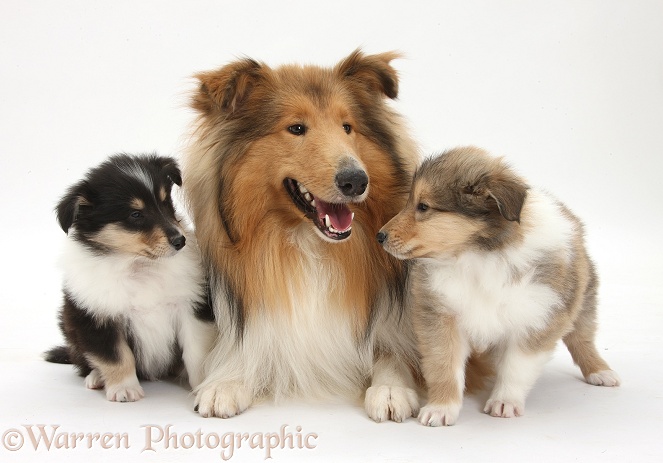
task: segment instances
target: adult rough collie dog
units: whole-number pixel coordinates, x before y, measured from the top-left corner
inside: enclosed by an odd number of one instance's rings
[[[290,65],[274,68],[247,58],[233,62],[219,69],[197,75],[200,84],[191,102],[200,117],[184,165],[185,191],[203,255],[210,270],[214,307],[221,333],[206,366],[207,378],[197,391],[196,406],[201,416],[231,417],[245,410],[259,398],[358,396],[366,389],[365,409],[373,420],[402,420],[417,413],[419,406],[412,373],[417,364],[411,326],[402,312],[406,274],[402,263],[381,250],[374,236],[403,206],[419,155],[399,116],[386,102],[397,97],[399,79],[389,62],[397,56],[394,52],[368,56],[357,50],[332,68]]]

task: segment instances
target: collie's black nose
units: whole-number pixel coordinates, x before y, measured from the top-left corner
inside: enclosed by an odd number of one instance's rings
[[[170,244],[177,250],[178,250],[182,249],[185,245],[186,240],[184,236],[183,235],[179,235],[170,239]]]
[[[380,244],[384,244],[384,243],[387,239],[387,234],[381,231],[375,236]]]
[[[366,190],[369,180],[366,172],[360,169],[348,169],[339,171],[335,178],[336,185],[344,195],[352,197],[362,195]]]

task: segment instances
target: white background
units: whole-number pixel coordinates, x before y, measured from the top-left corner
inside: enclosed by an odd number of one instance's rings
[[[315,450],[281,449],[272,454],[276,461],[638,461],[659,461],[663,455],[661,382],[663,310],[660,182],[663,160],[663,1],[356,1],[313,2],[275,1],[97,2],[3,0],[0,6],[0,199],[3,275],[0,279],[0,434],[18,428],[26,439],[23,448],[12,453],[0,442],[0,461],[62,460],[220,461],[219,450],[164,448],[141,452],[145,444],[144,425],[173,426],[173,433],[277,432],[284,423],[318,435]],[[407,119],[426,154],[469,142],[503,155],[532,183],[558,194],[587,224],[588,244],[602,276],[599,348],[624,381],[620,389],[602,389],[583,383],[567,352],[560,347],[530,397],[525,417],[509,420],[494,419],[479,412],[484,397],[468,398],[456,427],[427,429],[410,420],[404,424],[370,422],[357,404],[292,404],[259,406],[232,420],[202,419],[191,411],[192,399],[183,388],[169,382],[145,384],[147,398],[135,404],[107,403],[100,392],[88,391],[70,367],[43,363],[39,353],[62,340],[55,321],[60,299],[60,275],[55,264],[63,234],[56,223],[52,209],[66,188],[88,169],[114,152],[158,152],[180,157],[193,116],[186,99],[193,86],[192,73],[219,67],[236,57],[249,56],[275,66],[289,62],[332,65],[360,45],[369,53],[398,49],[407,57],[393,62],[401,77],[399,100],[394,105]],[[66,433],[129,433],[130,449],[34,449],[23,424],[57,425]],[[241,448],[231,461],[263,461],[264,450]]]

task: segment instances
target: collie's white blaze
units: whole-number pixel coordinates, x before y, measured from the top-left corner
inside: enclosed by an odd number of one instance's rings
[[[131,165],[129,166],[120,166],[120,170],[127,175],[136,179],[145,186],[151,193],[154,188],[154,184],[152,178],[149,173],[145,170],[139,165]]]

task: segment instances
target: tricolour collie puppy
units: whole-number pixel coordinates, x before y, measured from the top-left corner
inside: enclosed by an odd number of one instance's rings
[[[87,387],[93,389],[105,387],[106,397],[112,401],[135,401],[144,396],[138,378],[157,379],[172,373],[183,361],[191,386],[196,387],[202,380],[202,365],[216,332],[208,296],[208,290],[195,240],[187,236],[176,217],[171,196],[172,184],[181,185],[181,175],[175,161],[170,157],[117,155],[88,172],[84,179],[70,188],[57,206],[57,217],[62,228],[68,234],[62,259],[64,303],[60,315],[60,325],[67,344],[47,352],[47,361],[76,364]]]
[[[356,51],[332,68],[290,65],[275,68],[246,58],[198,75],[199,85],[191,104],[200,117],[184,167],[185,191],[203,256],[210,271],[214,310],[222,332],[208,362],[206,381],[198,388],[197,409],[202,416],[230,417],[242,412],[259,398],[321,398],[333,396],[357,397],[369,386],[364,403],[369,416],[378,421],[389,419],[400,421],[419,411],[412,371],[417,365],[413,335],[407,318],[402,313],[405,279],[404,264],[381,251],[374,235],[403,206],[419,155],[400,118],[385,101],[397,97],[398,78],[390,63],[396,54],[365,55]]]
[[[467,147],[452,150],[425,161],[415,175],[411,192],[406,207],[379,232],[378,239],[388,252],[401,259],[414,259],[411,280],[413,293],[415,329],[422,358],[422,369],[428,390],[428,403],[419,414],[420,423],[431,426],[453,425],[458,417],[463,397],[464,365],[470,352],[493,350],[496,361],[496,381],[484,411],[494,416],[511,417],[523,414],[526,397],[559,339],[563,339],[586,381],[594,385],[617,386],[619,379],[597,352],[595,345],[597,276],[583,243],[583,225],[567,208],[549,195],[529,187],[500,160],[477,148]]]

